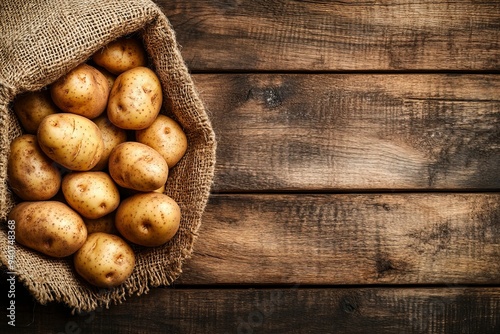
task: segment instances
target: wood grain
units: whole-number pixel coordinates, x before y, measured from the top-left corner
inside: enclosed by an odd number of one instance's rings
[[[246,194],[214,195],[209,202],[192,258],[186,262],[178,282],[184,284],[318,284],[322,285],[345,284],[500,284],[500,194],[411,194],[289,194]]]
[[[171,288],[152,288],[148,295],[128,297],[124,304],[75,316],[60,304],[37,305],[19,281],[16,287],[16,328],[7,326],[7,298],[0,299],[3,310],[0,333],[301,333],[500,333],[500,193],[500,129],[500,2],[496,0],[341,0],[275,1],[253,0],[155,0],[173,24],[183,55],[210,114],[219,143],[214,187],[191,259],[184,266],[182,275]],[[7,280],[2,272],[0,290],[7,295]]]
[[[416,2],[411,0],[329,1],[316,0],[310,1],[221,0],[187,1],[156,0],[173,25],[184,56],[189,67],[195,71],[246,70],[326,71],[339,70],[500,70],[500,3],[495,0],[475,1],[471,0],[445,1],[424,0]]]
[[[219,75],[199,74],[194,76],[196,84],[207,107],[217,135],[218,147],[214,192],[313,190],[331,191],[386,190],[456,190],[499,189],[500,183],[500,75],[452,75],[420,74],[410,75],[346,74],[232,74]]]
[[[277,333],[432,333],[475,333],[488,334],[498,333],[500,329],[500,288],[453,287],[416,289],[412,288],[354,288],[318,289],[293,286],[287,288],[267,289],[155,289],[140,298],[132,297],[123,305],[113,305],[108,309],[99,309],[94,312],[71,316],[61,305],[36,306],[33,311],[31,303],[27,303],[28,309],[19,315],[14,333],[204,333]],[[7,328],[6,321],[1,321],[0,329],[4,334]]]

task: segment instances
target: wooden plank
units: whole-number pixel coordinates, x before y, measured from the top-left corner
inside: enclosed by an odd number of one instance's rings
[[[309,190],[357,190],[500,189],[500,75],[452,75],[420,74],[416,75],[334,74],[232,74],[220,75],[198,74],[193,77],[210,114],[218,140],[218,150],[214,192]]]
[[[192,258],[186,262],[179,283],[192,284],[367,284],[500,284],[500,193],[478,194],[411,194],[292,194],[288,195],[276,194],[232,194],[211,196]]]
[[[331,288],[315,289],[293,286],[288,288],[268,289],[153,289],[148,295],[130,297],[124,304],[77,315],[70,315],[68,310],[59,305],[34,306],[28,301],[26,310],[18,313],[15,333],[113,333],[117,332],[138,333],[288,333],[478,333],[485,334],[500,332],[500,288],[473,288],[461,287],[416,289],[410,288]],[[5,333],[8,328],[5,318],[0,322],[0,331]]]
[[[156,0],[173,25],[184,56],[189,67],[195,71],[240,70],[286,70],[309,71],[354,70],[500,70],[500,3],[496,0],[422,1],[402,0],[362,1],[294,1],[290,0],[274,1],[233,1],[221,0],[187,1]]]

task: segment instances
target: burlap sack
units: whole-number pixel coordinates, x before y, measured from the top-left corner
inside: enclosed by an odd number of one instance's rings
[[[183,262],[191,253],[209,193],[214,171],[216,143],[211,125],[179,51],[174,32],[163,12],[150,0],[32,0],[28,1],[10,0],[0,0],[0,219],[2,227],[0,231],[0,260],[7,270],[17,273],[17,277],[41,304],[53,301],[65,303],[75,311],[90,311],[102,306],[122,302],[128,295],[145,293],[152,287],[171,284],[180,274]],[[7,216],[16,201],[8,189],[6,168],[10,142],[23,132],[11,109],[11,103],[17,94],[27,91],[37,90],[51,83],[77,65],[85,61],[97,50],[116,38],[134,33],[141,37],[150,57],[152,66],[162,82],[165,97],[162,112],[178,120],[187,134],[189,147],[185,157],[170,171],[166,193],[178,202],[182,211],[181,227],[175,238],[163,247],[140,250],[137,254],[137,265],[131,277],[122,286],[112,289],[97,289],[87,284],[75,274],[71,258],[60,260],[52,259],[18,245],[9,245],[7,234]]]

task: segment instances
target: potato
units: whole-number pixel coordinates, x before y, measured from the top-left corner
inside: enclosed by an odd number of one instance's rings
[[[67,203],[75,210],[85,218],[94,219],[100,218],[110,213],[116,209],[120,202],[120,195],[117,187],[110,176],[107,173],[99,171],[89,171],[85,172],[73,172],[65,175],[62,181],[62,190]]]
[[[100,115],[106,108],[110,91],[108,82],[105,76],[95,68],[86,64],[81,64],[64,76],[59,79],[50,86],[50,90],[51,96],[54,102],[59,108],[65,112],[81,115],[91,119]]]
[[[97,232],[89,235],[86,241],[83,245],[75,254],[73,260],[76,271],[79,275],[92,285],[103,288],[109,288],[117,286],[121,284],[129,278],[133,271],[135,264],[135,255],[132,249],[123,239],[118,236],[101,232]]]
[[[125,142],[115,147],[110,155],[108,167],[110,175],[117,184],[122,187],[145,192],[152,191],[157,189],[164,185],[168,177],[168,166],[166,162],[160,154],[152,148],[143,144],[135,142]]]
[[[14,193],[18,195],[21,199],[29,201],[43,200],[47,200],[56,195],[59,190],[61,183],[61,174],[56,164],[43,153],[38,144],[36,136],[31,134],[27,134],[16,138],[11,142],[10,149],[10,154],[8,160],[8,178],[10,186]]]
[[[124,129],[135,130],[143,129],[151,125],[159,113],[162,103],[162,93],[161,84],[158,78],[154,72],[148,68],[144,67],[136,67],[119,75],[115,81],[110,94],[107,109],[107,115],[111,122],[117,126]]]
[[[45,116],[59,112],[59,110],[52,100],[50,96],[49,90],[40,91],[28,92],[20,95],[13,101],[13,109],[25,131],[30,134],[36,134],[39,124]]]
[[[171,118],[160,114],[152,124],[145,129],[136,131],[136,140],[153,148],[161,154],[170,168],[176,165],[179,160],[183,157],[187,149],[187,139],[185,133],[177,122]]]
[[[109,156],[113,148],[119,144],[125,142],[127,139],[127,131],[117,127],[111,123],[105,114],[104,114],[93,120],[100,130],[103,139],[104,147],[102,156],[97,164],[92,170],[102,170],[106,168],[108,164]]]
[[[114,74],[120,74],[135,67],[142,66],[146,66],[147,62],[147,56],[144,48],[141,42],[136,38],[132,38],[122,37],[112,42],[94,54],[92,58],[95,63]]]
[[[174,237],[179,228],[181,214],[179,206],[172,198],[167,195],[153,192],[148,193],[143,193],[134,195],[122,201],[116,212],[115,225],[118,230],[123,237],[133,243],[144,246],[151,247],[161,246]]]
[[[47,156],[67,169],[77,171],[86,171],[92,169],[100,160],[103,153],[104,145],[101,133],[97,125],[87,118],[75,114],[65,113],[60,113],[46,116],[39,126],[37,136],[38,142],[42,150]]]
[[[15,221],[16,227],[16,231],[15,238],[18,243],[47,255],[58,258],[66,257],[76,252],[84,243],[87,237],[87,232],[86,227],[81,217],[67,205],[57,201],[28,201],[22,202],[15,206],[9,214],[8,219]]]
[[[89,234],[97,232],[102,232],[112,234],[119,234],[115,226],[115,212],[111,213],[106,215],[100,218],[95,219],[91,219],[82,217],[87,228],[88,235]]]

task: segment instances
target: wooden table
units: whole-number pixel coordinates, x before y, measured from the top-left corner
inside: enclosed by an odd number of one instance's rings
[[[18,286],[16,333],[95,333],[99,332],[178,333],[500,333],[500,192],[500,4],[499,0],[415,1],[406,0],[328,1],[157,0],[176,31],[183,55],[209,112],[218,140],[218,149],[215,182],[192,259],[185,264],[183,276],[170,287],[152,289],[149,294],[89,314],[73,315],[62,304],[38,305]],[[7,329],[5,318],[0,331]]]

